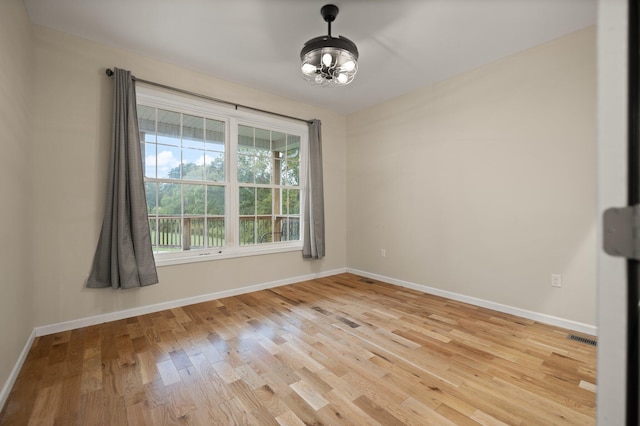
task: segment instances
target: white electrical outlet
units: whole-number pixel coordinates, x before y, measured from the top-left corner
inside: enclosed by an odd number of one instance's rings
[[[382,248],[384,249],[381,249],[381,255],[382,257],[386,257],[386,249]]]
[[[556,287],[558,288],[562,287],[562,276],[559,274],[552,274],[551,277],[551,283],[552,287]]]

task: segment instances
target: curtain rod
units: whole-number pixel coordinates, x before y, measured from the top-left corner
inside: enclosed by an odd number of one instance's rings
[[[308,124],[312,123],[312,121],[265,110],[228,101],[208,96],[174,87],[142,79],[132,76],[133,80],[138,82],[147,84],[173,91],[185,94],[203,99],[233,106],[237,109],[238,107],[262,113],[278,116],[284,118],[300,121]],[[114,73],[112,69],[107,68],[105,72],[107,76],[111,77]]]

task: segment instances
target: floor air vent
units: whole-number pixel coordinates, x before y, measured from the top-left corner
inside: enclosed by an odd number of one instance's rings
[[[583,338],[585,337],[578,336],[571,334],[570,333],[567,337],[568,339],[576,341],[594,346],[597,346],[597,341],[593,339]]]
[[[369,279],[365,278],[360,278],[359,281],[365,283],[370,284],[374,284],[375,282]]]

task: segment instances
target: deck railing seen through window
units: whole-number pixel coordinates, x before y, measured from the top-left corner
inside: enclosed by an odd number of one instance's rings
[[[226,246],[225,223],[225,217],[186,216],[182,218],[179,216],[149,216],[152,243],[155,252],[199,250],[211,248],[220,248]],[[285,241],[296,241],[300,239],[300,221],[298,217],[263,216],[239,217],[239,237],[241,246],[271,243]]]

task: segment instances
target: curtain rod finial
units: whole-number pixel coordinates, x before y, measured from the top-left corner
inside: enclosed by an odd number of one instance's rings
[[[113,70],[109,68],[108,67],[105,71],[106,75],[110,77],[114,74]]]

